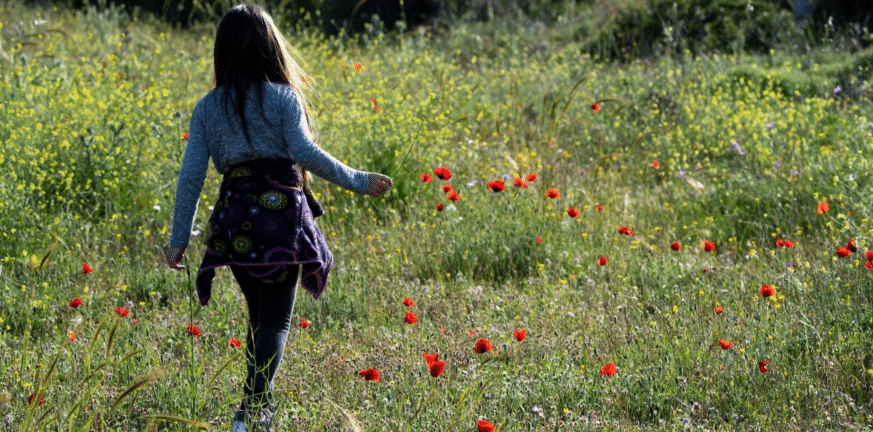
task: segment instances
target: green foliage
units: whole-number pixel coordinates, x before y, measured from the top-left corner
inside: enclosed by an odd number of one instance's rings
[[[808,97],[832,97],[840,99],[870,98],[870,93],[866,84],[870,82],[873,51],[869,49],[853,53],[830,51],[818,52],[810,56],[810,60],[806,63],[799,65],[792,59],[779,57],[770,59],[770,67],[764,69],[752,64],[739,64],[728,73],[737,82],[750,82],[759,85],[762,92],[775,91],[785,98]]]
[[[760,0],[753,1],[743,0],[687,0],[683,1],[663,0],[655,0],[645,3],[637,2],[617,11],[601,29],[588,46],[588,52],[600,58],[609,59],[622,59],[657,56],[663,54],[682,55],[687,52],[694,56],[709,52],[737,53],[742,52],[765,53],[786,41],[793,28],[793,19],[788,12],[777,8],[772,2]]]

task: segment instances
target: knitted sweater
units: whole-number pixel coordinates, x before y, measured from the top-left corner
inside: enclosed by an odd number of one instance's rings
[[[366,193],[369,179],[368,173],[351,168],[334,158],[309,139],[306,133],[308,127],[302,106],[292,88],[286,85],[264,82],[263,103],[260,107],[253,91],[246,102],[246,118],[250,141],[248,143],[238,118],[233,111],[232,98],[225,112],[222,100],[225,90],[224,86],[217,88],[199,100],[193,111],[186,148],[178,179],[170,246],[184,248],[188,246],[192,227],[210,158],[218,173],[225,174],[234,164],[269,157],[278,157],[291,159],[308,171],[342,187],[361,194]]]

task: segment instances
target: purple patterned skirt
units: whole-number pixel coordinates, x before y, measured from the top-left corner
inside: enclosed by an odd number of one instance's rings
[[[333,257],[313,216],[301,186],[302,180],[292,161],[287,159],[267,158],[234,165],[223,177],[219,197],[209,221],[206,239],[206,249],[196,281],[197,291],[201,305],[207,305],[211,297],[211,289],[216,267],[230,265],[247,266],[255,277],[268,277],[287,266],[302,265],[301,286],[316,299],[324,292],[333,262]]]

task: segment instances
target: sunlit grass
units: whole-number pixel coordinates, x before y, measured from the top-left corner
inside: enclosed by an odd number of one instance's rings
[[[282,403],[277,430],[475,430],[475,419],[488,419],[502,430],[679,429],[689,426],[723,430],[837,430],[868,427],[873,423],[873,347],[870,340],[871,271],[863,252],[873,248],[869,193],[873,131],[869,93],[835,93],[836,81],[789,88],[777,77],[807,73],[816,56],[710,57],[681,61],[666,59],[622,65],[594,63],[575,44],[531,40],[548,31],[500,32],[464,24],[443,37],[371,35],[356,41],[324,39],[312,30],[287,28],[311,75],[322,147],[353,166],[392,174],[396,187],[384,198],[369,200],[316,179],[314,186],[328,212],[319,222],[338,260],[325,298],[315,302],[301,294],[295,314],[312,325],[294,328],[276,386]],[[241,394],[244,359],[229,339],[244,340],[245,304],[229,272],[219,273],[211,306],[196,307],[187,273],[166,271],[158,252],[168,239],[175,182],[192,105],[210,88],[211,28],[177,31],[111,12],[76,14],[10,6],[1,12],[0,157],[5,174],[0,182],[0,305],[0,413],[4,430],[225,430]],[[202,229],[221,177],[210,171],[194,228]],[[430,377],[423,353],[437,353],[447,364],[441,377]],[[452,178],[421,182],[439,166],[450,169]],[[494,351],[477,355],[472,348],[479,337],[491,341]],[[187,266],[196,272],[200,241],[194,238]],[[852,238],[858,250],[844,259],[835,253]],[[359,370],[379,368],[379,382],[364,381]],[[612,361],[618,368],[614,377],[601,376],[600,369]],[[450,185],[461,200],[448,201],[443,185]],[[761,285],[773,285],[777,295],[761,297]],[[516,328],[528,329],[523,343],[512,339]],[[486,185],[503,179],[506,189],[496,193]],[[418,315],[416,324],[403,323],[407,310]],[[795,247],[776,247],[777,239],[793,239]],[[536,175],[523,189],[512,181]],[[191,323],[204,333],[195,337],[185,330]],[[826,213],[815,211],[823,200],[831,205]],[[721,349],[720,338],[735,344]]]

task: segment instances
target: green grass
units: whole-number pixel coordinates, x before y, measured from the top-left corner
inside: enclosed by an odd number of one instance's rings
[[[873,427],[873,281],[863,253],[873,248],[870,199],[873,138],[867,53],[821,48],[810,53],[662,58],[625,64],[599,63],[582,54],[584,43],[552,38],[553,29],[534,25],[524,31],[503,31],[491,24],[460,23],[447,34],[367,35],[357,40],[325,40],[316,32],[279,23],[301,53],[316,85],[313,98],[323,147],[355,168],[390,171],[396,187],[382,199],[358,196],[317,179],[312,183],[328,212],[319,222],[337,259],[325,297],[317,301],[300,294],[295,314],[313,325],[293,329],[275,386],[282,404],[276,430],[476,430],[475,419],[487,419],[504,431],[603,430],[858,430]],[[0,430],[225,430],[241,395],[244,359],[227,341],[245,338],[245,303],[229,272],[219,272],[211,306],[198,307],[186,273],[167,270],[159,253],[169,236],[176,175],[192,106],[210,87],[211,27],[180,31],[108,11],[75,13],[8,6],[0,11],[0,164],[0,394]],[[210,171],[195,224],[202,230],[221,178]],[[429,376],[422,352],[438,353],[447,365],[439,379]],[[451,180],[422,183],[418,177],[442,165],[453,171]],[[369,383],[357,374],[364,368],[379,368],[382,380]],[[197,237],[187,253],[194,272],[202,247]],[[835,254],[851,238],[859,250],[844,259]],[[474,354],[476,339],[489,338],[493,352]],[[506,190],[495,194],[485,185],[494,178],[506,180]],[[539,177],[522,190],[511,183],[532,173]],[[613,361],[619,369],[613,377],[600,376],[600,368]],[[447,202],[442,185],[450,184],[462,200]],[[776,239],[793,239],[796,248],[776,248]],[[511,338],[517,327],[529,331],[523,343]],[[761,298],[763,284],[775,286],[776,296]],[[416,325],[402,322],[408,309],[418,314]],[[189,336],[188,324],[196,324],[204,335]],[[561,191],[558,199],[545,198],[549,187]],[[816,213],[820,201],[830,202],[829,212]],[[633,228],[633,237],[617,233],[620,226]],[[702,249],[705,240],[716,242],[713,253]],[[719,339],[735,342],[729,350],[720,349]],[[116,306],[129,309],[128,317],[115,315]]]

